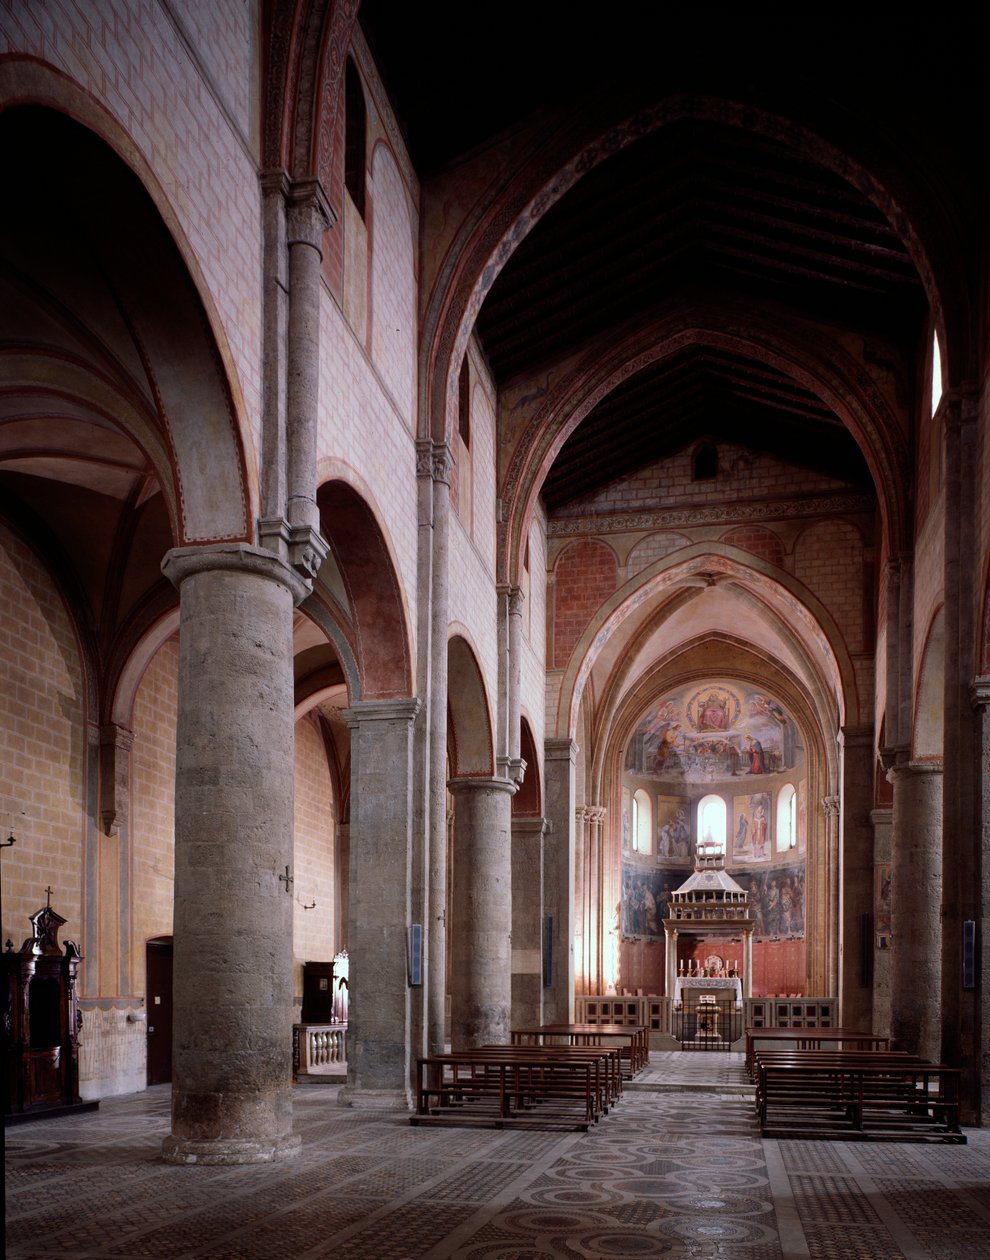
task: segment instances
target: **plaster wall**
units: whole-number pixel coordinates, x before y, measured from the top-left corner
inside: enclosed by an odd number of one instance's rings
[[[304,961],[329,961],[335,952],[334,902],[335,898],[334,857],[335,842],[335,806],[325,747],[317,713],[313,711],[297,721],[295,727],[293,914],[293,985],[296,998],[301,999]]]

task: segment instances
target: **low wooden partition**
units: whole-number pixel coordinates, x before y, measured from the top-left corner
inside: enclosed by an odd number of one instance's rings
[[[926,1061],[906,1053],[886,1050],[808,1050],[774,1051],[758,1050],[755,1055],[757,1113],[763,1137],[807,1139],[837,1138],[843,1140],[891,1138],[906,1140],[966,1143],[959,1123],[960,1070]]]

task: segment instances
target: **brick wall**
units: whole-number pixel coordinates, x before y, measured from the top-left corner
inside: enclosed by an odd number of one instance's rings
[[[770,530],[759,526],[747,525],[726,531],[721,537],[722,542],[748,552],[778,567],[782,567],[784,560],[784,549],[780,538]]]
[[[296,996],[302,996],[302,964],[306,961],[325,961],[331,959],[336,951],[334,846],[336,813],[325,747],[319,727],[319,715],[314,711],[299,720],[295,727],[294,828],[293,983]],[[315,901],[314,909],[303,909]]]
[[[12,828],[17,844],[3,853],[3,940],[12,939],[16,950],[30,934],[29,915],[46,905],[45,887],[52,886],[52,907],[67,920],[59,938],[84,943],[82,884],[86,805],[86,738],[83,673],[76,638],[61,597],[36,556],[16,537],[0,526],[0,615],[3,649],[0,653],[0,825],[5,839]]]
[[[719,475],[712,480],[694,481],[691,448],[647,467],[632,476],[612,483],[601,490],[569,504],[564,515],[570,516],[618,511],[634,511],[650,507],[673,507],[730,501],[745,501],[829,492],[848,488],[843,482],[728,444],[719,444]]]
[[[675,551],[690,544],[690,540],[686,535],[671,531],[660,531],[649,535],[636,544],[629,553],[624,568],[625,577],[631,577]]]
[[[819,521],[803,530],[794,547],[794,573],[826,606],[837,622],[851,653],[864,650],[864,627],[863,544],[858,530],[850,524],[839,521]]]
[[[552,629],[552,658],[555,665],[564,666],[592,616],[606,599],[615,591],[617,582],[617,567],[615,554],[607,545],[594,540],[582,540],[569,545],[560,556],[555,567],[553,624]]]

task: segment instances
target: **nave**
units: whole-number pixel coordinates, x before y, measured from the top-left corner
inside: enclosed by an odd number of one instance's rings
[[[969,1128],[966,1146],[760,1140],[741,1054],[652,1052],[648,1072],[589,1134],[481,1129],[417,1130],[404,1117],[336,1107],[336,1085],[300,1086],[293,1091],[295,1126],[304,1139],[300,1156],[289,1162],[236,1168],[170,1166],[158,1158],[169,1121],[169,1087],[104,1100],[98,1112],[18,1126],[7,1131],[7,1256],[15,1260],[82,1260],[170,1257],[174,1260],[278,1260],[282,1257],[345,1260],[595,1260],[607,1257],[729,1257],[733,1260],[853,1260],[985,1260],[990,1229],[990,1131]]]

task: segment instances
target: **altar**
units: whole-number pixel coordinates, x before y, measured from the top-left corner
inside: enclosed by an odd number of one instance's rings
[[[675,1002],[684,1001],[686,992],[692,998],[699,998],[703,995],[713,994],[717,999],[732,1000],[741,1005],[743,998],[741,978],[728,976],[714,977],[676,976],[673,995]]]

